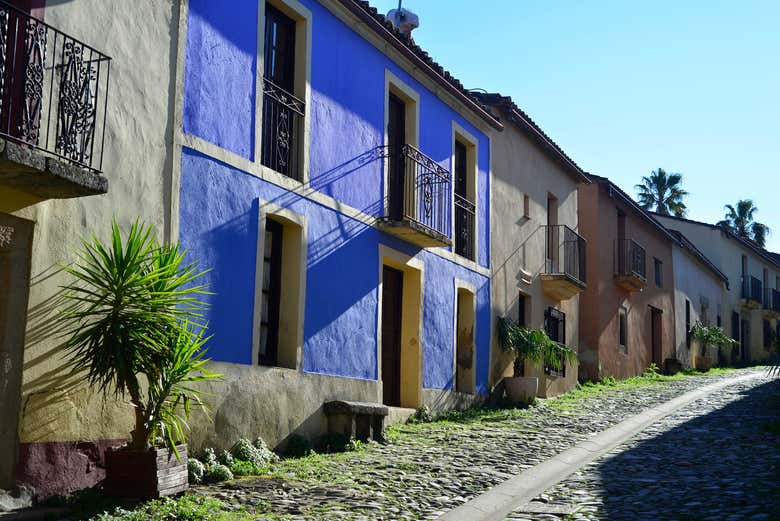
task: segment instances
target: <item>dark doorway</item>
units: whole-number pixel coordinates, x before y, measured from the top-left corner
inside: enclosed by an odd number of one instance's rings
[[[741,331],[740,335],[741,339],[740,352],[740,361],[746,361],[750,360],[750,340],[751,336],[750,325],[750,321],[743,319],[741,322]]]
[[[656,364],[659,368],[663,368],[663,355],[662,336],[663,332],[662,323],[662,311],[659,309],[651,306],[651,352],[652,362]]]
[[[406,109],[404,101],[392,93],[389,95],[388,116],[388,125],[387,129],[389,153],[388,169],[388,202],[390,219],[402,219],[404,206],[404,162],[402,150],[406,140],[405,130],[406,126]]]
[[[33,222],[0,213],[0,369],[0,389],[5,390],[0,395],[0,473],[0,489],[8,489],[12,484],[15,462],[18,451],[18,425],[23,357],[29,289],[31,249],[33,234]]]
[[[404,272],[384,265],[383,269],[382,292],[382,369],[383,403],[392,406],[400,406],[401,368],[401,341],[402,319],[403,285]]]
[[[281,290],[282,255],[283,228],[282,224],[271,219],[266,219],[266,223],[263,266],[261,322],[259,356],[259,364],[273,366],[278,366],[279,326]]]

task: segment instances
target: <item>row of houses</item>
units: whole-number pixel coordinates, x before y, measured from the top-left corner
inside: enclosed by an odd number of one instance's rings
[[[696,363],[688,333],[695,322],[721,326],[740,342],[739,359],[764,360],[780,311],[780,258],[716,226],[647,213],[613,182],[584,171],[508,96],[468,90],[412,41],[415,19],[408,11],[389,21],[361,0],[236,0],[229,6],[207,0],[108,3],[101,0],[15,0],[0,7],[0,213],[0,489],[18,481],[34,485],[41,495],[68,492],[100,481],[103,448],[120,443],[131,428],[126,404],[96,395],[66,364],[56,320],[66,276],[58,267],[70,261],[81,237],[92,232],[106,239],[113,218],[126,230],[137,218],[156,227],[163,240],[181,243],[207,273],[211,360],[224,379],[212,384],[212,422],[201,417],[192,423],[191,446],[226,446],[241,437],[262,437],[277,446],[294,433],[314,438],[324,430],[323,403],[336,399],[387,404],[397,419],[425,404],[438,411],[480,402],[512,371],[512,359],[501,351],[495,332],[498,317],[509,317],[528,328],[544,328],[553,339],[574,347],[580,360],[559,370],[526,366],[526,373],[539,376],[541,397],[565,392],[579,380],[637,375],[652,363],[662,368],[677,360],[686,366]]]

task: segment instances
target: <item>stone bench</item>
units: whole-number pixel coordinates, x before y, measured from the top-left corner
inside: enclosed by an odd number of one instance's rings
[[[385,418],[389,412],[388,407],[381,404],[362,402],[343,401],[339,400],[324,403],[324,410],[328,423],[328,433],[342,435],[350,439],[365,441],[372,439],[378,441],[383,441],[383,427]]]

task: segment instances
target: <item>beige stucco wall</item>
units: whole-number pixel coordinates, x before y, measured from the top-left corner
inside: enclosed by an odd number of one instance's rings
[[[763,330],[763,322],[765,315],[763,310],[745,310],[741,304],[742,255],[747,256],[748,274],[762,280],[764,267],[768,270],[769,287],[777,289],[775,276],[780,275],[779,268],[738,241],[730,238],[720,230],[704,224],[672,218],[659,217],[660,221],[670,228],[681,232],[729,278],[729,290],[724,292],[723,303],[723,328],[727,334],[734,336],[731,324],[731,316],[733,311],[739,312],[741,319],[748,319],[750,323],[750,332],[749,359],[757,361],[767,360],[772,354],[764,347]],[[770,319],[770,324],[775,330],[777,326],[777,319]]]
[[[51,200],[15,210],[13,214],[36,222],[33,243],[29,311],[24,358],[20,436],[22,442],[109,438],[127,436],[131,416],[127,412],[115,414],[115,402],[96,398],[86,390],[83,379],[69,375],[59,348],[61,340],[57,335],[61,330],[55,319],[60,304],[60,287],[66,280],[58,266],[73,260],[72,250],[78,247],[80,238],[92,232],[104,239],[108,237],[113,217],[126,230],[137,217],[162,232],[168,204],[167,192],[171,169],[174,64],[178,18],[178,2],[174,0],[150,2],[107,2],[103,0],[84,0],[65,2],[53,0],[46,5],[45,21],[112,57],[103,167],[104,174],[109,180],[109,192],[104,195],[64,200]]]
[[[491,260],[493,273],[491,303],[494,320],[503,315],[518,321],[518,299],[520,291],[527,295],[529,327],[542,328],[544,324],[544,310],[551,305],[566,313],[566,343],[577,350],[579,335],[579,300],[577,296],[562,302],[553,301],[544,294],[540,277],[545,267],[545,235],[542,227],[547,223],[547,198],[550,193],[559,200],[558,222],[578,231],[577,208],[577,184],[575,180],[523,133],[508,122],[503,133],[492,133],[491,232]],[[526,365],[526,376],[536,375],[540,377],[540,396],[556,395],[571,388],[577,382],[577,367],[567,367],[566,378],[545,376],[542,370]],[[502,352],[498,342],[497,335],[493,335],[490,382],[494,385],[504,376],[512,376],[512,358]],[[529,217],[524,217],[524,194],[530,198]]]
[[[690,302],[690,326],[699,322],[707,326],[717,326],[717,317],[721,316],[721,324],[725,324],[728,317],[723,316],[723,296],[726,289],[725,283],[699,261],[685,248],[675,245],[673,251],[675,298],[675,321],[676,355],[685,367],[691,367],[693,362],[692,355],[700,356],[704,354],[713,363],[717,362],[716,349],[709,348],[705,354],[696,341],[692,340],[690,349],[686,341],[687,337],[685,314],[686,306],[686,300]]]

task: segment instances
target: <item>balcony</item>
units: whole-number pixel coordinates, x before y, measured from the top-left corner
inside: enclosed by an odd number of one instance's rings
[[[101,175],[107,111],[110,58],[95,49],[12,6],[0,0],[0,190],[22,192],[27,202],[21,206],[53,198],[69,198],[105,193],[108,189],[108,180]],[[3,210],[18,209],[11,203],[3,201]]]
[[[290,178],[301,181],[303,176],[301,166],[302,162],[303,128],[305,109],[305,102],[286,91],[267,78],[263,78],[263,85],[262,134],[261,164]]]
[[[646,252],[644,248],[632,239],[619,239],[615,241],[615,280],[618,286],[629,292],[635,292],[640,291],[646,287],[647,280],[646,275]]]
[[[543,290],[548,297],[558,301],[567,300],[581,292],[586,288],[585,264],[586,240],[566,225],[548,225],[542,227],[545,237],[545,268],[541,276]]]
[[[378,219],[378,226],[384,231],[423,248],[452,245],[449,237],[451,216],[450,209],[450,176],[449,172],[412,145],[405,144],[397,151],[386,149],[389,170],[388,174],[387,203],[385,215]]]
[[[763,303],[763,298],[762,283],[760,279],[752,276],[743,276],[742,279],[740,304],[747,309],[758,309],[762,307]]]
[[[765,288],[764,311],[768,318],[780,318],[780,290],[769,288]]]

